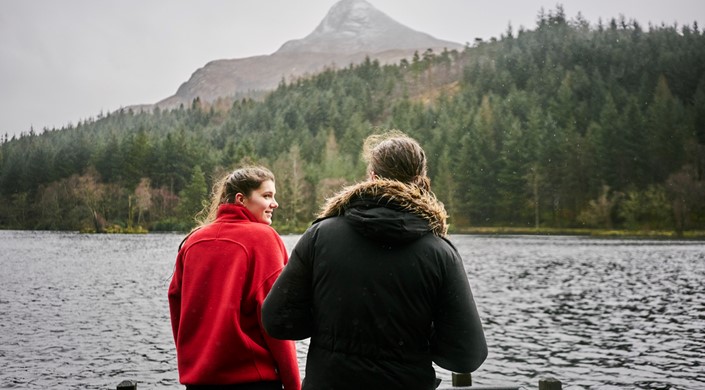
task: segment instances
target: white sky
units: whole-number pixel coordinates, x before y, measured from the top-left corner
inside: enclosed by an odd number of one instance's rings
[[[0,0],[0,134],[18,135],[33,126],[38,133],[44,128],[60,127],[131,105],[157,102],[174,94],[181,83],[187,81],[193,72],[212,60],[239,58],[274,53],[285,41],[302,38],[312,32],[337,0]],[[701,30],[705,27],[705,0],[367,0],[374,6],[402,24],[435,37],[463,44],[481,38],[499,37],[511,22],[515,32],[521,26],[533,30],[539,10],[555,10],[557,4],[562,4],[567,16],[572,19],[580,12],[594,26],[600,17],[605,22],[620,15],[639,21],[646,30],[648,24],[692,25],[696,20]]]

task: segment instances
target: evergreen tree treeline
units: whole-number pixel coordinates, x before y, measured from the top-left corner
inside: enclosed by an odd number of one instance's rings
[[[705,36],[697,26],[643,26],[623,18],[591,27],[580,15],[568,21],[561,7],[539,15],[535,30],[512,31],[511,25],[500,39],[476,43],[459,51],[425,52],[391,66],[373,60],[286,83],[260,99],[224,100],[209,104],[196,99],[190,107],[146,113],[123,110],[56,130],[33,131],[0,143],[0,228],[94,230],[141,227],[153,230],[187,230],[193,223],[193,213],[203,205],[213,179],[241,163],[256,162],[270,166],[276,175],[280,207],[274,224],[281,230],[299,230],[308,225],[325,197],[364,176],[364,164],[359,156],[363,139],[370,133],[396,127],[419,140],[428,153],[433,188],[448,209],[453,227],[475,226],[580,227],[691,230],[705,230]]]

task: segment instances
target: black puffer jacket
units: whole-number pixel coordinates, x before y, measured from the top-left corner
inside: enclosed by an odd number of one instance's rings
[[[349,187],[329,201],[319,219],[302,236],[293,251],[290,260],[264,302],[262,315],[266,331],[275,338],[300,340],[310,337],[303,390],[327,389],[434,389],[436,376],[431,363],[455,372],[475,371],[487,357],[486,341],[461,258],[450,242],[446,240],[446,214],[442,204],[430,193],[396,181],[376,180]]]

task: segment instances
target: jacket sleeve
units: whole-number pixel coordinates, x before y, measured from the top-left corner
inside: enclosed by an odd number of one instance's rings
[[[432,359],[439,366],[454,372],[466,373],[475,371],[486,359],[488,351],[483,328],[473,297],[461,257],[451,245],[450,249],[452,260],[447,263],[439,300],[434,320],[434,327],[431,342]]]
[[[301,381],[298,363],[295,343],[293,341],[276,339],[272,337],[264,331],[264,327],[262,319],[262,306],[265,298],[271,290],[272,285],[284,266],[287,262],[287,253],[283,243],[275,232],[275,236],[268,248],[261,241],[259,247],[264,251],[260,255],[273,257],[273,263],[276,267],[275,272],[265,279],[255,293],[255,299],[257,303],[257,312],[260,330],[262,328],[262,336],[277,365],[278,371],[285,390],[301,390]]]
[[[300,340],[311,337],[313,331],[312,280],[312,264],[315,235],[315,228],[309,228],[298,241],[287,264],[273,286],[263,305],[263,321],[265,329],[272,337],[291,340]]]
[[[185,247],[186,242],[196,230],[193,230],[185,236],[179,245],[177,256],[171,282],[168,291],[168,299],[170,312],[170,316],[174,340],[176,343],[178,334],[181,316],[182,286],[184,263],[184,258],[188,247]]]
[[[168,291],[168,298],[173,336],[175,341],[177,340],[181,314],[181,288],[183,265],[183,253],[181,250],[177,257],[174,272]]]

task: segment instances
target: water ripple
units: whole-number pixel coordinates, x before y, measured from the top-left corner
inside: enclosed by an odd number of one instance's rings
[[[551,376],[561,380],[565,389],[589,388],[612,389],[705,389],[705,252],[701,243],[682,241],[626,240],[602,240],[572,237],[508,237],[454,236],[450,238],[461,252],[486,331],[491,354],[472,379],[479,386],[515,385],[534,390],[540,378]],[[1,231],[0,236],[0,284],[4,286],[0,302],[0,383],[7,389],[100,389],[113,388],[124,379],[135,380],[140,388],[156,389],[179,388],[166,294],[181,234],[121,235],[85,235],[69,233]],[[302,372],[309,340],[296,343]],[[449,387],[450,373],[436,366],[437,374]],[[291,249],[299,236],[283,236],[287,248]]]

